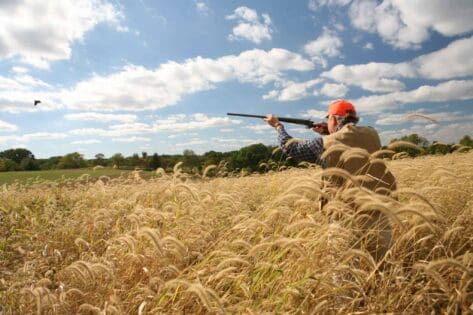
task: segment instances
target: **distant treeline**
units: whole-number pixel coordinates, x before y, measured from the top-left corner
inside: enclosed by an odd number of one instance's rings
[[[133,169],[154,170],[160,167],[167,171],[171,171],[178,162],[183,162],[182,167],[184,171],[191,173],[200,172],[208,166],[213,165],[225,164],[225,168],[231,171],[265,171],[290,166],[297,166],[299,161],[286,158],[282,152],[275,146],[268,146],[261,144],[253,144],[236,151],[224,152],[209,151],[199,156],[191,150],[184,150],[182,154],[170,155],[159,155],[155,153],[150,155],[146,152],[138,153],[125,157],[119,152],[108,158],[102,153],[96,154],[94,159],[86,159],[80,154],[76,152],[61,156],[56,156],[45,159],[36,159],[32,152],[23,148],[10,149],[0,152],[0,171],[48,170],[53,169],[69,169],[99,167],[112,167],[122,169]],[[446,144],[434,141],[430,142],[425,138],[414,134],[391,140],[391,142],[400,140],[410,142],[418,146],[421,150],[414,150],[410,148],[397,148],[395,152],[406,152],[411,156],[435,154],[446,154],[457,150],[459,146],[473,148],[473,139],[466,134],[457,144]]]

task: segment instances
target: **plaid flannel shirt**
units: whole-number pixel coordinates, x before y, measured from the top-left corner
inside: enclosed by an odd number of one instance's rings
[[[324,142],[321,136],[310,140],[297,141],[292,143],[287,146],[286,145],[287,142],[293,138],[285,130],[283,125],[281,125],[276,129],[278,132],[278,138],[279,146],[284,153],[289,156],[296,160],[309,162],[318,164],[324,168],[325,168],[325,161],[321,159],[322,153],[324,153]],[[336,131],[338,131],[346,125],[342,123],[338,125]]]
[[[285,130],[283,125],[280,125],[277,129],[279,146],[284,153],[289,156],[297,160],[301,161],[305,161],[318,164],[324,167],[324,161],[320,158],[324,150],[322,137],[317,137],[310,140],[299,141],[293,142],[287,146],[286,143],[292,138]]]

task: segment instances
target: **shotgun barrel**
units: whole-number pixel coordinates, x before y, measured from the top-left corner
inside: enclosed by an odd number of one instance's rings
[[[304,125],[308,128],[313,128],[315,124],[316,123],[310,120],[294,118],[282,117],[278,117],[279,122],[284,122],[302,125]],[[227,113],[227,115],[232,116],[248,117],[257,118],[266,118],[266,116],[262,115],[243,114],[241,113]]]

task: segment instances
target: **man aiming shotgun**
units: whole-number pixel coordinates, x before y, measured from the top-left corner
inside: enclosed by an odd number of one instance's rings
[[[337,100],[330,104],[326,118],[328,122],[315,124],[310,121],[306,125],[322,136],[306,141],[289,142],[292,138],[286,131],[280,119],[274,115],[261,116],[266,122],[277,130],[279,146],[284,153],[295,159],[319,164],[324,168],[336,167],[343,169],[352,175],[364,175],[365,179],[360,182],[360,187],[385,195],[390,195],[391,191],[396,189],[396,182],[394,177],[383,163],[371,163],[370,155],[382,148],[379,136],[374,128],[361,126],[357,126],[359,119],[354,105],[345,100]],[[378,231],[374,240],[369,241],[367,247],[375,260],[381,259],[390,246],[391,238],[391,230],[389,221],[383,213],[376,211],[368,213],[367,220],[363,225],[363,229],[369,230],[374,228]],[[325,184],[325,189],[329,194],[335,194],[346,185],[346,180],[337,176],[323,177]],[[337,145],[348,150],[352,148],[362,149],[363,154],[357,154],[352,158],[342,158],[341,150],[333,150],[322,160],[322,154]],[[323,199],[321,203],[321,209],[325,204],[327,200]],[[285,119],[286,122],[295,123]]]
[[[300,161],[305,161],[318,164],[325,168],[335,166],[337,163],[332,159],[331,164],[326,161],[322,161],[321,157],[324,151],[335,142],[341,143],[351,147],[355,147],[365,149],[370,154],[380,149],[381,145],[379,137],[376,131],[370,127],[360,127],[356,126],[359,120],[354,105],[345,100],[337,100],[330,104],[326,118],[328,122],[322,122],[316,123],[310,120],[293,118],[279,117],[272,114],[266,116],[234,113],[227,113],[227,115],[244,117],[261,118],[277,130],[279,146],[284,153],[291,157]],[[317,137],[310,140],[302,142],[298,141],[287,145],[292,138],[286,131],[281,122],[285,122],[304,125],[324,137]]]
[[[271,114],[267,116],[264,119],[268,124],[276,129],[278,133],[278,140],[281,150],[288,155],[295,159],[319,164],[323,167],[327,166],[325,162],[321,160],[321,156],[325,149],[323,137],[317,137],[305,142],[295,142],[288,146],[285,144],[292,138],[287,132],[277,117]],[[356,125],[360,119],[357,116],[355,108],[352,104],[345,100],[339,100],[330,104],[328,112],[326,117],[327,121],[324,127],[321,123],[314,125],[313,130],[321,135],[330,135],[340,130],[348,124],[352,125]]]
[[[357,159],[360,161],[340,161],[341,152],[339,151],[329,155],[326,159],[322,160],[322,154],[331,147],[339,144],[344,145],[348,148],[357,148],[365,150],[367,154],[371,154],[381,149],[381,144],[379,136],[375,129],[371,127],[356,126],[359,120],[354,105],[346,100],[336,100],[330,104],[326,118],[327,122],[316,123],[310,120],[292,118],[278,117],[272,114],[266,116],[258,115],[227,113],[230,115],[247,117],[262,118],[271,126],[277,129],[279,146],[285,154],[299,161],[305,161],[318,164],[324,168],[333,167],[338,167],[344,169],[353,175],[366,175],[372,180],[363,182],[362,186],[374,191],[389,195],[389,192],[396,189],[395,177],[381,164],[367,166],[369,160]],[[323,137],[317,137],[307,141],[298,141],[288,144],[292,138],[286,131],[281,122],[285,122],[305,125],[321,135]]]

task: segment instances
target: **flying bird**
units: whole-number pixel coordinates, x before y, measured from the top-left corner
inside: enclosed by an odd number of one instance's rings
[[[34,106],[35,106],[40,103],[42,102],[39,100],[34,100]]]

